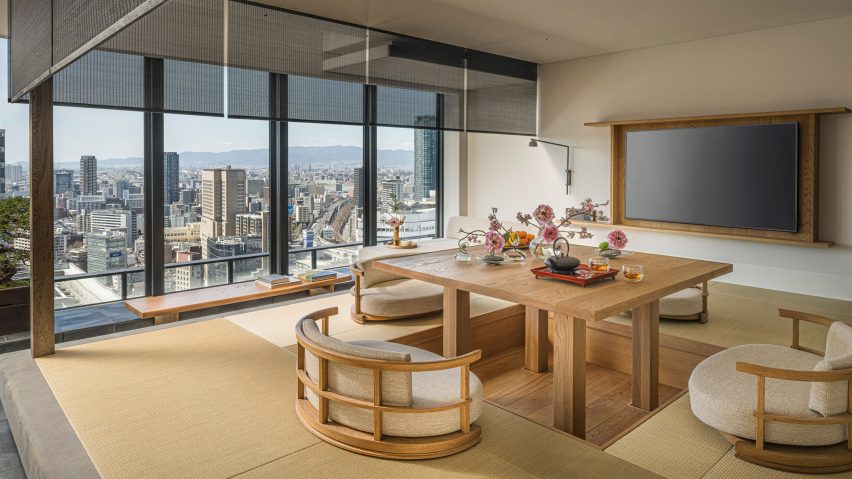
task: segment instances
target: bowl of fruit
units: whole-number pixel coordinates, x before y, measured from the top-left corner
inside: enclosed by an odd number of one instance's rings
[[[526,255],[521,250],[528,248],[530,241],[535,238],[535,235],[530,234],[525,231],[514,231],[510,229],[503,234],[504,240],[504,245],[503,250],[507,259],[511,261],[523,261],[526,259]]]

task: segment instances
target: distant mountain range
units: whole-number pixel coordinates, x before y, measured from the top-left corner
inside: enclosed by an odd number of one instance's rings
[[[219,167],[226,166],[249,168],[262,168],[268,165],[269,149],[252,149],[250,150],[235,150],[223,152],[179,152],[181,168]],[[292,147],[288,148],[290,165],[303,165],[312,164],[316,166],[329,164],[359,166],[363,161],[363,152],[361,148],[352,146],[311,146],[309,147]],[[379,166],[389,167],[411,165],[413,161],[413,150],[378,150],[377,159]],[[116,158],[98,159],[98,167],[103,168],[142,168],[142,157],[130,157],[128,158]],[[79,169],[79,160],[70,162],[57,162],[55,168]]]

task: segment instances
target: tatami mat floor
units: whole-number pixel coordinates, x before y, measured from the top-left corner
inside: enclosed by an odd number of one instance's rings
[[[655,474],[671,478],[701,478],[744,477],[758,479],[785,479],[804,476],[790,475],[748,464],[733,457],[730,447],[717,432],[697,421],[688,408],[688,395],[676,401],[609,447],[604,455],[620,458]],[[778,307],[808,311],[852,323],[852,303],[714,282],[710,290],[710,322],[703,324],[692,322],[662,321],[660,332],[725,347],[752,342],[766,342],[789,345],[790,321],[776,317]],[[379,324],[357,325],[348,316],[353,300],[347,292],[243,311],[226,316],[226,321],[289,351],[294,343],[293,325],[306,312],[333,306],[337,306],[341,313],[331,320],[331,333],[341,339],[391,339],[413,333],[440,324],[440,314],[415,320],[392,321]],[[363,478],[380,474],[421,476],[417,466],[398,472],[398,463],[386,461],[387,465],[375,466],[371,460],[348,454],[324,444],[312,443],[302,450],[316,453],[301,455],[297,461],[282,457],[250,471],[245,477],[281,477],[282,471],[295,472],[300,470],[332,476],[351,476],[354,470],[364,471]],[[480,471],[464,465],[456,465],[449,459],[440,466],[459,471],[460,476],[486,476],[523,477],[557,475],[553,468],[535,473],[531,467],[544,459],[536,448],[501,449],[500,454],[511,454],[523,467],[507,463],[499,472],[489,469],[494,465],[484,456]],[[501,420],[489,425],[489,437],[506,428],[500,424],[524,421],[512,427],[533,423],[495,407],[492,416]],[[802,327],[803,343],[822,349],[825,334],[822,328]],[[584,472],[601,477],[583,464],[572,466],[564,463],[565,471]],[[483,302],[472,305],[473,311],[485,312],[494,305]],[[637,470],[623,470],[619,477],[632,477]],[[614,317],[610,321],[629,322],[627,317]],[[424,469],[433,475],[441,467]],[[574,477],[589,477],[578,473]]]

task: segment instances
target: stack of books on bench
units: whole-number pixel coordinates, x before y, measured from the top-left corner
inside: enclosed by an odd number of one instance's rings
[[[255,281],[256,285],[266,288],[273,288],[301,283],[300,279],[296,277],[276,274],[271,274],[259,277]]]
[[[316,282],[334,278],[338,275],[334,271],[318,270],[307,270],[307,271],[297,274],[298,278],[305,282]]]

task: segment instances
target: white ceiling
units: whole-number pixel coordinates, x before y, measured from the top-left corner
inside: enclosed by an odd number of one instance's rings
[[[686,41],[843,16],[852,15],[852,0],[255,0],[263,3],[335,19],[543,63]],[[0,36],[7,36],[6,15],[8,0],[0,0]]]

